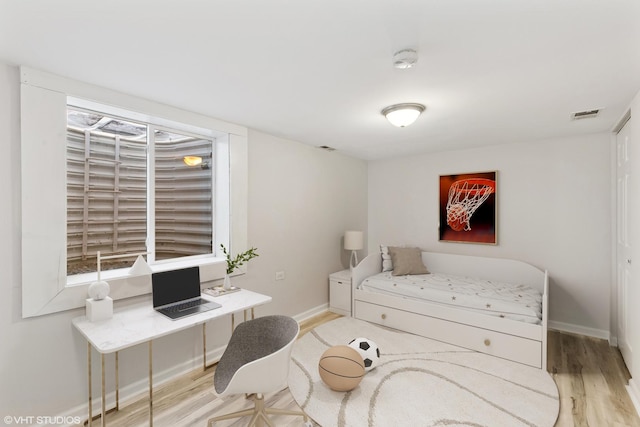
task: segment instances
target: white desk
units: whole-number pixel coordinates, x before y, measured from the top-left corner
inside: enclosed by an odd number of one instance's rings
[[[254,317],[253,308],[270,302],[272,298],[268,296],[243,289],[237,292],[217,297],[211,297],[203,293],[202,297],[221,304],[220,308],[201,313],[176,320],[172,320],[156,312],[153,308],[151,302],[142,303],[115,310],[113,317],[107,320],[96,322],[90,322],[85,316],[74,318],[72,322],[75,327],[88,341],[89,426],[92,424],[92,383],[91,372],[92,346],[101,354],[102,376],[102,407],[101,416],[102,426],[106,425],[105,416],[106,412],[105,403],[105,354],[115,353],[116,373],[116,403],[115,410],[119,410],[118,359],[118,351],[147,342],[149,347],[149,405],[150,427],[153,423],[152,340],[198,325],[203,324],[203,336],[204,370],[208,366],[206,360],[206,322],[227,315],[232,314],[232,331],[235,325],[234,313],[244,312],[244,321],[247,317],[246,310],[251,309],[251,317]]]

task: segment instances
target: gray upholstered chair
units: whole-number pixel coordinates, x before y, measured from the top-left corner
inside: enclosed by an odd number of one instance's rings
[[[265,407],[263,394],[282,390],[288,386],[289,364],[293,345],[299,333],[299,324],[293,319],[286,316],[273,315],[247,321],[237,326],[232,335],[227,347],[218,364],[214,376],[214,392],[221,397],[233,394],[256,394],[254,408],[211,418],[208,423],[209,427],[218,421],[252,415],[249,426],[262,425],[263,420],[268,426],[274,427],[267,414],[278,414],[303,416],[306,425],[310,425],[306,413]]]

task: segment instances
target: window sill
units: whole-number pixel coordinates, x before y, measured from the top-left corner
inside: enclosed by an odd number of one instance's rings
[[[224,271],[222,277],[215,273],[210,274],[210,267],[219,267],[223,264],[223,268],[226,269],[226,259],[222,257],[188,257],[190,258],[157,262],[149,266],[152,273],[197,266],[201,267],[201,282],[216,280],[224,278]],[[71,287],[88,285],[97,280],[97,273],[93,272],[68,276],[66,286]],[[102,271],[100,279],[107,281],[115,281],[132,277],[136,277],[129,274],[131,267],[126,268]],[[219,268],[213,269],[218,270]]]

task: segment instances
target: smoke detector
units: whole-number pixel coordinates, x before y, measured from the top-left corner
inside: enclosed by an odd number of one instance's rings
[[[404,49],[397,52],[393,55],[393,64],[395,68],[400,69],[406,69],[414,67],[418,60],[418,53],[413,49]]]
[[[600,109],[594,109],[590,110],[587,110],[579,112],[575,112],[571,114],[571,119],[574,120],[580,119],[591,118],[596,117],[599,113]]]

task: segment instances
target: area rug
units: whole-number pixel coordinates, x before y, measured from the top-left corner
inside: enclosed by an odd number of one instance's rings
[[[508,427],[526,426],[549,427],[554,426],[559,410],[559,399],[557,387],[547,372],[520,364],[414,335],[384,328],[352,318],[343,317],[319,326],[299,339],[293,348],[289,382],[289,388],[295,400],[316,423],[323,427],[465,426]],[[358,387],[348,392],[334,392],[322,381],[318,372],[318,363],[322,353],[331,346],[347,344],[356,337],[364,337],[375,342],[380,350],[381,356],[377,366],[365,374]]]

